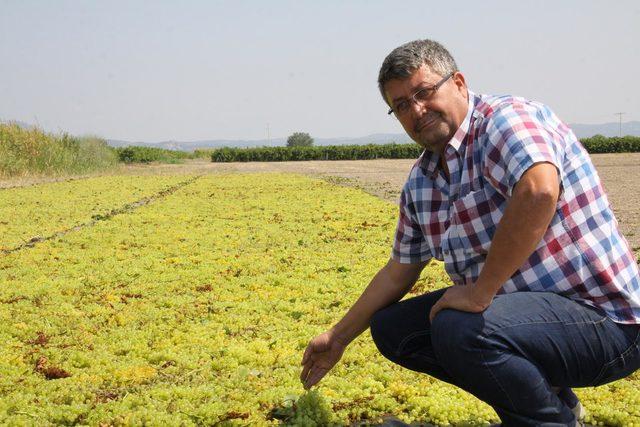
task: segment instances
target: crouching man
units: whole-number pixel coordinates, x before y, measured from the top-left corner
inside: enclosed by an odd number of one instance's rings
[[[458,386],[492,406],[505,426],[555,426],[576,425],[585,412],[571,388],[601,385],[627,376],[640,367],[640,281],[637,263],[621,233],[590,158],[571,130],[546,106],[517,97],[480,95],[470,91],[453,58],[441,44],[430,40],[418,40],[394,49],[383,62],[378,80],[382,96],[409,136],[425,149],[410,172],[400,198],[399,216],[391,258],[337,325],[311,340],[303,355],[301,379],[307,389],[315,384],[339,361],[346,346],[368,327],[380,352],[392,362]],[[432,257],[443,261],[453,286],[401,301]]]

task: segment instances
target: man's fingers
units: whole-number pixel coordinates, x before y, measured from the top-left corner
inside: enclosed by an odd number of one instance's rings
[[[317,348],[313,341],[311,341],[307,346],[304,352],[303,357],[301,364],[303,365],[307,363],[312,355],[312,354],[316,352]]]
[[[305,383],[304,385],[305,389],[308,389],[315,385],[326,374],[328,370],[324,368],[314,368],[311,372],[308,379]]]
[[[309,372],[313,365],[312,363],[309,363],[305,365],[301,373],[300,378],[300,379],[303,383],[306,382]]]
[[[442,300],[440,300],[433,305],[430,311],[429,318],[430,322],[433,322],[433,318],[434,319],[436,314],[440,311],[440,307],[441,303],[439,302]]]
[[[445,292],[436,302],[432,307],[430,311],[429,316],[430,323],[432,323],[435,317],[439,311],[446,307],[447,298],[447,292]]]

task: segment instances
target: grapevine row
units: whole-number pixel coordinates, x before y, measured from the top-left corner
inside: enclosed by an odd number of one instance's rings
[[[417,158],[422,153],[422,148],[416,144],[390,144],[380,145],[371,144],[367,145],[316,146],[308,147],[270,147],[248,148],[222,148],[209,151],[212,163],[213,162],[288,161],[321,160],[355,160]],[[640,152],[640,137],[627,136],[623,137],[613,137],[609,138],[598,135],[590,138],[585,138],[580,141],[590,153],[605,153]],[[198,154],[202,156],[208,150],[198,150]]]

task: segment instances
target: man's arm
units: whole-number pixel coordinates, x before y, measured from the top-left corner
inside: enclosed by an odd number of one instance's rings
[[[470,312],[481,312],[489,306],[496,293],[503,285],[525,262],[529,258],[544,235],[555,213],[560,190],[558,172],[555,166],[549,163],[537,163],[527,170],[515,186],[512,197],[508,202],[505,212],[497,228],[483,268],[475,284],[468,286],[455,286],[449,289],[432,308],[430,315],[431,322],[440,309],[449,308]]]
[[[386,265],[377,273],[363,293],[340,321],[331,329],[338,340],[346,346],[369,327],[370,318],[380,309],[400,300],[413,286],[419,277],[421,272],[428,262],[417,264],[402,264],[390,258]]]
[[[413,286],[424,268],[428,262],[416,264],[402,264],[390,258],[388,263],[377,273],[362,294],[339,322],[330,329],[311,340],[304,353],[302,362],[303,370],[300,377],[305,389],[309,389],[323,378],[326,374],[340,359],[347,345],[369,327],[370,319],[376,311],[401,299]]]

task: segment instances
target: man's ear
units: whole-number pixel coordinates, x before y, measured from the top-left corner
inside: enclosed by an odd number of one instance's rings
[[[461,72],[457,71],[453,76],[452,78],[459,91],[465,95],[466,96],[467,91],[467,87],[466,80],[464,76]]]

